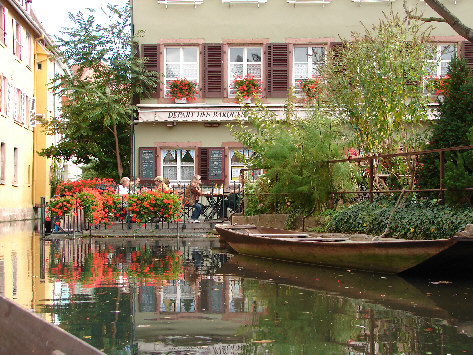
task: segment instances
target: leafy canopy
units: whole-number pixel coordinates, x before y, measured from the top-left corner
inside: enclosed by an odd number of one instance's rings
[[[110,4],[103,10],[109,19],[107,23],[98,23],[93,9],[87,9],[87,15],[81,12],[69,15],[74,25],[61,31],[62,35],[57,39],[58,49],[64,62],[69,65],[73,72],[56,75],[53,82],[52,89],[56,95],[64,98],[60,116],[42,122],[48,134],[60,134],[62,138],[58,145],[42,150],[40,154],[86,164],[92,163],[97,169],[100,176],[119,177],[123,171],[123,161],[129,162],[130,125],[135,107],[132,105],[133,97],[149,95],[155,88],[158,82],[157,74],[145,69],[142,60],[138,58],[134,49],[130,23],[131,16],[129,4],[121,8]]]
[[[367,154],[391,153],[401,147],[406,150],[416,147],[418,143],[415,131],[421,121],[427,118],[429,100],[423,93],[424,87],[423,78],[428,77],[435,62],[426,60],[433,57],[433,49],[428,42],[431,28],[425,28],[420,21],[409,20],[391,13],[380,20],[379,24],[369,29],[365,27],[365,33],[352,33],[352,38],[346,41],[332,52],[323,71],[323,77],[326,82],[329,102],[332,106],[332,112],[345,121],[354,132],[354,145]]]

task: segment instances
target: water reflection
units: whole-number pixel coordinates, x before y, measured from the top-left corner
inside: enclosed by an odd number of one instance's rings
[[[28,230],[10,229],[0,235],[0,293],[41,314],[44,318],[108,353],[201,354],[453,354],[473,352],[473,320],[472,283],[443,280],[407,280],[400,277],[321,268],[231,255],[219,249],[216,239],[181,239],[173,238],[154,240],[126,239],[86,239],[41,241]]]

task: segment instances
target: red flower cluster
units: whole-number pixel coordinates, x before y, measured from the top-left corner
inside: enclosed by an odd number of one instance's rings
[[[177,99],[181,99],[185,98],[190,101],[195,100],[195,95],[198,93],[197,88],[197,83],[186,79],[178,79],[171,82],[169,89],[169,94],[172,98]]]
[[[182,253],[178,251],[169,252],[165,255],[160,257],[156,257],[151,249],[143,247],[141,250],[131,251],[129,259],[126,254],[119,253],[110,246],[105,250],[88,254],[83,264],[75,262],[71,263],[64,263],[62,257],[57,253],[51,260],[49,271],[51,276],[70,283],[82,282],[82,286],[90,288],[101,287],[116,287],[117,284],[127,282],[131,280],[139,284],[152,285],[164,285],[169,280],[183,279],[183,274]]]
[[[321,92],[321,85],[320,78],[316,78],[314,77],[302,81],[300,84],[301,91],[304,93],[306,102],[307,101],[313,101],[317,99]]]
[[[232,88],[236,89],[237,98],[242,99],[247,99],[256,97],[260,95],[262,86],[262,81],[253,77],[253,76],[248,75],[244,77],[237,76],[231,84]]]

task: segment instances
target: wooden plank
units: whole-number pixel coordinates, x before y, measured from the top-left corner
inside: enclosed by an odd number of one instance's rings
[[[4,297],[0,296],[0,354],[75,354],[79,355],[98,354],[105,354],[78,338],[70,334],[56,326],[46,321]]]

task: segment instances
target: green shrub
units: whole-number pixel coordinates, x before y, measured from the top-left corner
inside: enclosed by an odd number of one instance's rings
[[[473,209],[466,207],[455,207],[438,204],[436,200],[423,200],[409,199],[396,209],[391,220],[389,231],[387,236],[408,239],[438,239],[451,237],[464,228],[466,224],[473,223]],[[329,224],[328,229],[333,232],[354,233],[362,233],[374,235],[381,235],[385,230],[392,211],[396,203],[396,198],[379,197],[371,204],[367,200],[346,208],[333,216]]]

